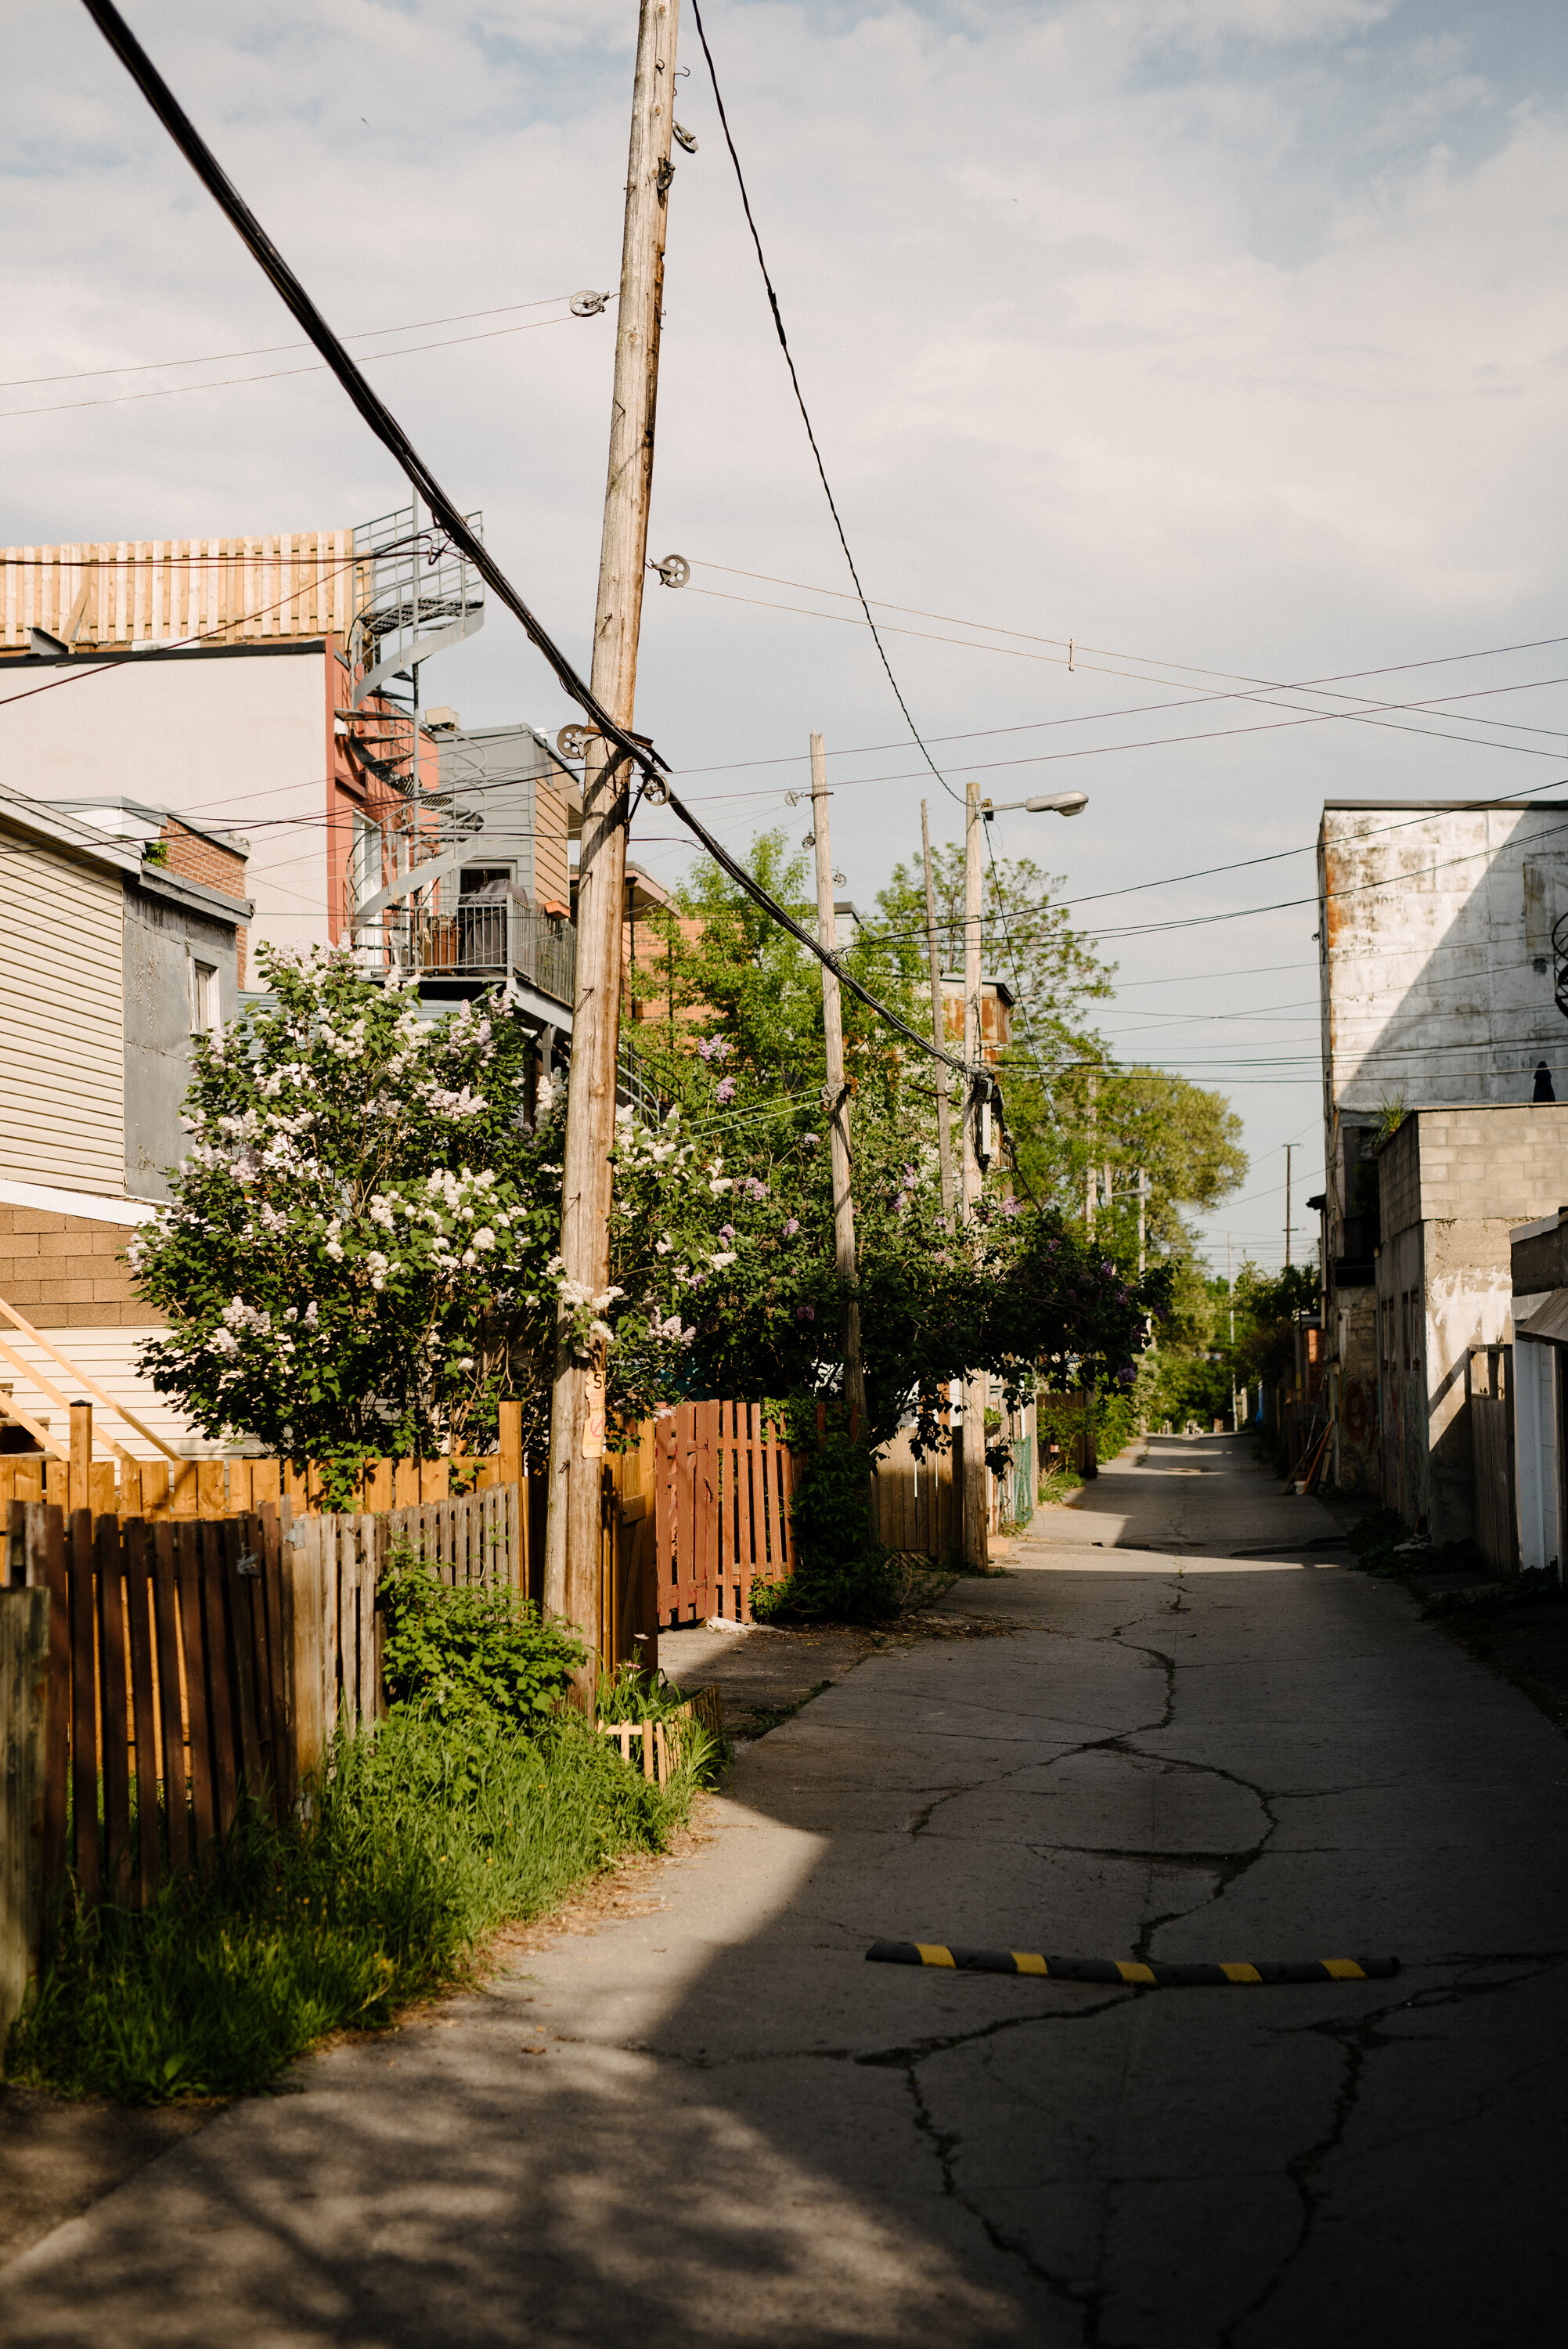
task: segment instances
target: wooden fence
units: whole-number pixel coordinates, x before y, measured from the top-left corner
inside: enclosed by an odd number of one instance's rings
[[[963,1429],[955,1429],[951,1451],[916,1460],[909,1433],[900,1433],[881,1449],[872,1482],[872,1524],[874,1537],[893,1550],[944,1559],[955,1556],[962,1547],[962,1462]]]
[[[46,1902],[69,1868],[81,1898],[139,1906],[164,1873],[183,1868],[233,1822],[242,1786],[281,1814],[293,1802],[297,1784],[291,1720],[293,1573],[286,1568],[277,1510],[231,1520],[152,1525],[33,1504],[12,1505],[8,1544],[10,1581],[48,1592],[48,1675],[41,1877]]]
[[[788,1508],[793,1486],[792,1459],[780,1430],[756,1404],[713,1401],[683,1404],[653,1424],[657,1622],[669,1627],[718,1618],[748,1622],[752,1583],[780,1581],[793,1570],[793,1540]]]
[[[321,1469],[273,1457],[142,1461],[121,1451],[116,1459],[94,1460],[93,1411],[89,1403],[72,1405],[69,1452],[0,1456],[0,1516],[14,1498],[129,1518],[219,1519],[288,1501],[297,1513],[320,1511],[323,1499]],[[500,1444],[493,1454],[456,1454],[427,1459],[382,1457],[366,1469],[358,1497],[361,1510],[378,1515],[446,1502],[456,1487],[481,1491],[516,1483],[524,1473],[520,1403],[501,1405]]]

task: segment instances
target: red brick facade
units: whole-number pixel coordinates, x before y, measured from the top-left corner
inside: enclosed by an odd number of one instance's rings
[[[161,837],[164,847],[166,870],[238,899],[245,897],[246,856],[237,850],[227,848],[206,835],[190,830],[171,816],[165,823]],[[244,988],[246,974],[246,928],[241,926],[236,932],[239,988]]]

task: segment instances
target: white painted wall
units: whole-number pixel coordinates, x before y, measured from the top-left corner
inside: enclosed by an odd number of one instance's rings
[[[1321,981],[1327,1140],[1334,1150],[1334,1112],[1376,1112],[1381,1101],[1404,1093],[1410,1106],[1529,1102],[1534,1065],[1543,1058],[1553,1070],[1559,1101],[1568,1101],[1568,1026],[1553,1003],[1553,925],[1568,908],[1568,802],[1555,800],[1523,808],[1422,808],[1419,802],[1326,803],[1320,838]]]
[[[296,948],[327,942],[327,655],[317,646],[253,654],[232,650],[70,665],[70,683],[6,706],[0,735],[0,779],[38,801],[128,796],[245,834],[252,844],[246,887],[255,905],[249,955],[264,940]],[[0,688],[5,694],[53,679],[64,666],[6,665]],[[334,680],[348,678],[333,657]]]

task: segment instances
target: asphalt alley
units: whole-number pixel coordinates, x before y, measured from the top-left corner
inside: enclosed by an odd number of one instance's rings
[[[699,1844],[651,1878],[638,1912],[546,1944],[490,1989],[382,2041],[349,2045],[302,2067],[292,2092],[236,2107],[0,2271],[0,2340],[23,2344],[1098,2344],[1101,2349],[1322,2349],[1322,2344],[1511,2344],[1562,2337],[1565,2255],[1568,1747],[1529,1702],[1422,1622],[1406,1594],[1355,1573],[1315,1504],[1279,1496],[1239,1441],[1162,1441],[1106,1470],[1082,1509],[1045,1512],[1001,1578],[959,1584],[942,1602],[943,1633],[873,1654],[740,1756]],[[864,1963],[876,1938],[1154,1961],[1400,1956],[1395,1980],[1152,1991]]]

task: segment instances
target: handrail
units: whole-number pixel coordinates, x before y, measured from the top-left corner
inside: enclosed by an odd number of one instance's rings
[[[184,1458],[124,1405],[117,1402],[28,1321],[4,1298],[0,1296],[0,1310],[19,1331],[32,1339],[101,1404],[138,1432],[168,1459],[182,1466],[188,1464]]]
[[[69,1400],[43,1372],[37,1370],[4,1340],[0,1340],[0,1356],[20,1371],[57,1407],[68,1413],[71,1407]],[[126,1464],[135,1464],[133,1456],[110,1437],[106,1440],[111,1451]],[[38,1426],[28,1419],[13,1402],[8,1407],[11,1416],[18,1418],[36,1435],[41,1433]],[[47,1444],[49,1440],[45,1436],[42,1440]],[[63,1453],[58,1455],[65,1459],[67,1455]]]
[[[21,1425],[38,1444],[41,1447],[68,1467],[69,1462],[68,1451],[61,1447],[47,1433],[46,1429],[12,1399],[4,1405],[5,1416]]]

